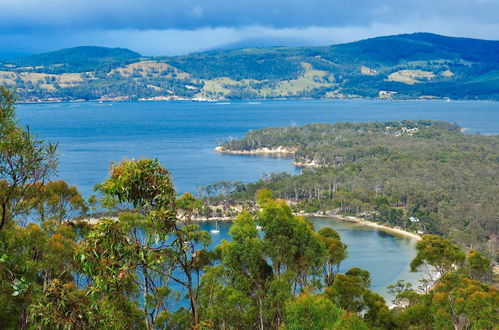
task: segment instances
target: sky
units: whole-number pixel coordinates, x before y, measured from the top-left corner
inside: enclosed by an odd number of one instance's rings
[[[83,45],[92,45],[129,48],[145,55],[174,55],[219,48],[235,48],[245,46],[289,46],[327,45],[347,42],[384,35],[419,32],[429,32],[447,35],[495,40],[499,40],[499,0],[0,0],[0,53],[36,53]]]

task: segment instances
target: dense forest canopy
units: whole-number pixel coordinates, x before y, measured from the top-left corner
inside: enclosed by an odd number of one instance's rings
[[[381,37],[325,47],[282,47],[218,50],[171,57],[145,57],[127,49],[95,47],[77,47],[0,62],[0,83],[17,89],[22,101],[100,100],[177,99],[200,99],[338,98],[426,99],[437,98],[499,100],[499,41],[493,41],[448,37],[427,33],[416,33]]]
[[[457,125],[445,122],[423,120],[407,121],[322,124],[315,124],[298,127],[268,128],[249,132],[244,138],[228,141],[220,147],[225,151],[242,150],[252,150],[265,147],[270,149],[282,146],[298,148],[294,156],[295,163],[306,167],[301,175],[273,174],[257,182],[238,186],[233,193],[234,200],[250,198],[256,190],[265,187],[275,192],[276,196],[300,203],[296,207],[309,211],[334,210],[351,214],[362,214],[370,219],[418,231],[443,235],[467,248],[480,248],[494,258],[498,258],[499,206],[496,199],[499,194],[497,179],[499,168],[499,135],[488,136],[463,134]]]

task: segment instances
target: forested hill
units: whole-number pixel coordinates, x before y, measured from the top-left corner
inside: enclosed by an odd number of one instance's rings
[[[374,38],[350,43],[323,47],[278,47],[212,51],[172,57],[144,57],[127,49],[95,47],[79,47],[0,62],[0,84],[16,88],[23,101],[53,100],[72,100],[201,99],[302,98],[385,98],[402,99],[435,98],[499,100],[499,41],[491,41],[449,37],[426,33],[416,33]]]
[[[137,60],[141,55],[128,49],[118,48],[111,48],[91,46],[82,46],[44,53],[15,59],[5,62],[17,68],[22,68],[26,70],[30,68],[35,71],[47,73],[78,73],[95,70],[99,69],[108,65],[118,65],[128,61],[133,62]]]
[[[311,167],[300,175],[279,174],[271,175],[255,183],[236,187],[232,198],[246,200],[252,198],[257,189],[270,188],[278,197],[296,201],[296,209],[311,212],[337,209],[341,212],[366,216],[371,220],[426,233],[445,235],[466,248],[481,248],[497,260],[499,243],[498,237],[499,215],[497,176],[499,172],[499,135],[486,136],[463,134],[457,125],[439,121],[420,120],[383,122],[320,124],[315,124],[298,127],[268,128],[249,132],[243,139],[230,141],[220,147],[224,150],[254,150],[258,148],[297,147],[295,158],[297,163]]]

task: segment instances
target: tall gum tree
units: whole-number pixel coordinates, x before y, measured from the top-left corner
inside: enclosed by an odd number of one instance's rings
[[[33,207],[37,199],[39,184],[45,182],[55,170],[57,165],[56,152],[57,146],[53,144],[46,144],[31,133],[29,129],[20,127],[15,120],[15,109],[14,104],[16,99],[12,92],[0,86],[0,231],[9,222],[17,216],[28,213]]]

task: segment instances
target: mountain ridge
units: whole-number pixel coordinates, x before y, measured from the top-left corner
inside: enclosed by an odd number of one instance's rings
[[[452,37],[419,32],[417,33],[377,37],[353,42],[327,46],[305,47],[266,47],[213,50],[185,55],[148,57],[127,49],[90,46],[77,47],[0,62],[0,84],[17,89],[22,101],[121,100],[217,99],[330,98],[381,98],[402,99],[435,98],[499,100],[499,41]]]

